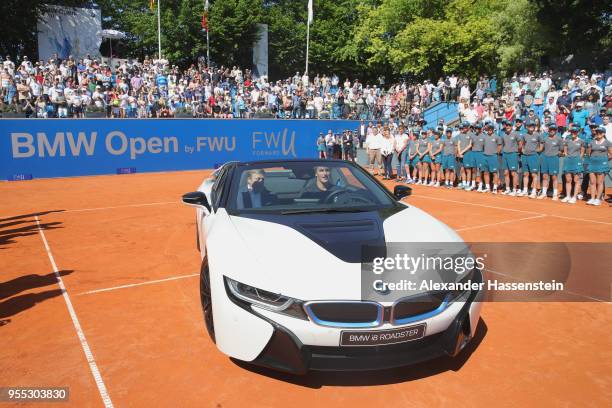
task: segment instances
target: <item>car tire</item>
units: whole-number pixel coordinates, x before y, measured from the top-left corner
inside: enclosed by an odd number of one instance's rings
[[[196,220],[195,224],[196,236],[196,242],[197,250],[199,251],[201,250],[200,245],[199,235],[198,226],[197,217]]]
[[[200,295],[203,314],[205,326],[210,337],[214,344],[216,342],[213,315],[213,309],[211,292],[209,268],[206,258],[205,258],[202,263],[200,275]]]

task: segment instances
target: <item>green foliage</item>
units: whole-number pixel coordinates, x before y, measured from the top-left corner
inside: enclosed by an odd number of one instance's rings
[[[612,53],[612,2],[604,0],[531,0],[535,7],[537,20],[550,41],[546,49],[548,57],[565,57],[569,55],[577,55],[582,56],[584,61],[599,63],[600,67],[609,64]]]
[[[350,48],[354,45],[351,40],[353,30],[358,21],[358,7],[369,2],[365,0],[313,0],[314,21],[310,28],[309,73],[333,72],[354,77],[358,75],[363,78],[368,72],[363,72],[362,56]],[[277,78],[295,74],[296,71],[303,72],[305,68],[307,25],[307,0],[276,0],[267,8],[265,21],[269,28],[270,76]]]
[[[444,74],[458,73],[475,79],[479,73],[487,72],[506,71],[522,65],[533,65],[540,54],[535,37],[538,33],[534,6],[527,0],[515,0],[511,2],[500,0],[442,0],[434,1],[406,0],[383,0],[379,7],[365,6],[360,9],[362,23],[354,31],[355,43],[359,45],[355,50],[364,50],[367,54],[367,66],[372,69],[388,63],[393,74],[406,74],[418,77],[437,77]]]
[[[261,0],[224,0],[211,2],[208,19],[210,33],[211,59],[219,64],[251,66],[251,47],[256,38],[256,25],[262,18],[263,7]],[[206,33],[201,27],[201,21],[204,9],[204,0],[162,0],[161,6],[162,44],[162,56],[180,65],[189,64],[206,55]],[[157,56],[157,7],[152,12],[149,8],[149,0],[98,0],[104,15],[108,17],[104,23],[105,28],[114,28],[130,34],[127,48],[130,49],[133,57]]]
[[[474,79],[481,73],[509,74],[514,71],[533,70],[572,54],[583,54],[583,60],[601,67],[609,63],[612,52],[612,7],[610,2],[589,0],[314,0],[314,22],[310,28],[310,73],[337,73],[343,77],[371,80],[381,75],[396,77],[403,75],[419,78],[432,78],[451,73],[462,74]],[[277,79],[305,71],[307,0],[211,0],[209,14],[211,59],[219,65],[250,67],[252,63],[252,46],[257,37],[257,23],[266,23],[269,28],[269,65],[271,78]],[[185,66],[206,55],[206,34],[200,26],[205,0],[161,0],[162,54],[174,63]],[[114,28],[128,33],[124,49],[129,50],[129,57],[157,56],[157,14],[149,9],[149,0],[95,0],[102,10],[103,28]],[[0,0],[0,54],[37,56],[36,21],[45,10],[45,2],[76,7],[92,0]]]

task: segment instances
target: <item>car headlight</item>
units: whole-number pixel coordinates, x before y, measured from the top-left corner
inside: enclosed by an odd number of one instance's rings
[[[303,308],[303,301],[271,292],[242,283],[229,278],[225,277],[226,286],[228,289],[228,295],[232,297],[248,304],[253,305],[269,310],[306,320],[308,319]]]

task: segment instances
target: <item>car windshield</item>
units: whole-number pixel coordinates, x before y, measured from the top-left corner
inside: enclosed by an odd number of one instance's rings
[[[391,207],[397,205],[392,196],[363,171],[353,164],[342,162],[311,162],[257,163],[237,166],[233,175],[227,209],[230,213],[253,212],[266,212],[284,214],[327,212],[345,212],[368,211]]]

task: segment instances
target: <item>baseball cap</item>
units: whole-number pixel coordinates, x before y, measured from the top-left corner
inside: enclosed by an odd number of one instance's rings
[[[535,126],[536,124],[535,122],[531,120],[527,120],[526,122],[526,126],[528,127],[531,126]]]
[[[518,116],[515,120],[515,122],[521,122],[522,124],[523,120],[523,119],[519,117]]]
[[[606,133],[606,128],[603,126],[599,126],[598,128],[597,126],[596,132],[601,133]]]
[[[452,133],[454,130],[452,127],[448,127],[446,130],[447,133],[450,132]]]
[[[550,123],[547,125],[549,129],[555,129],[555,130],[557,129],[557,125],[554,123]]]

